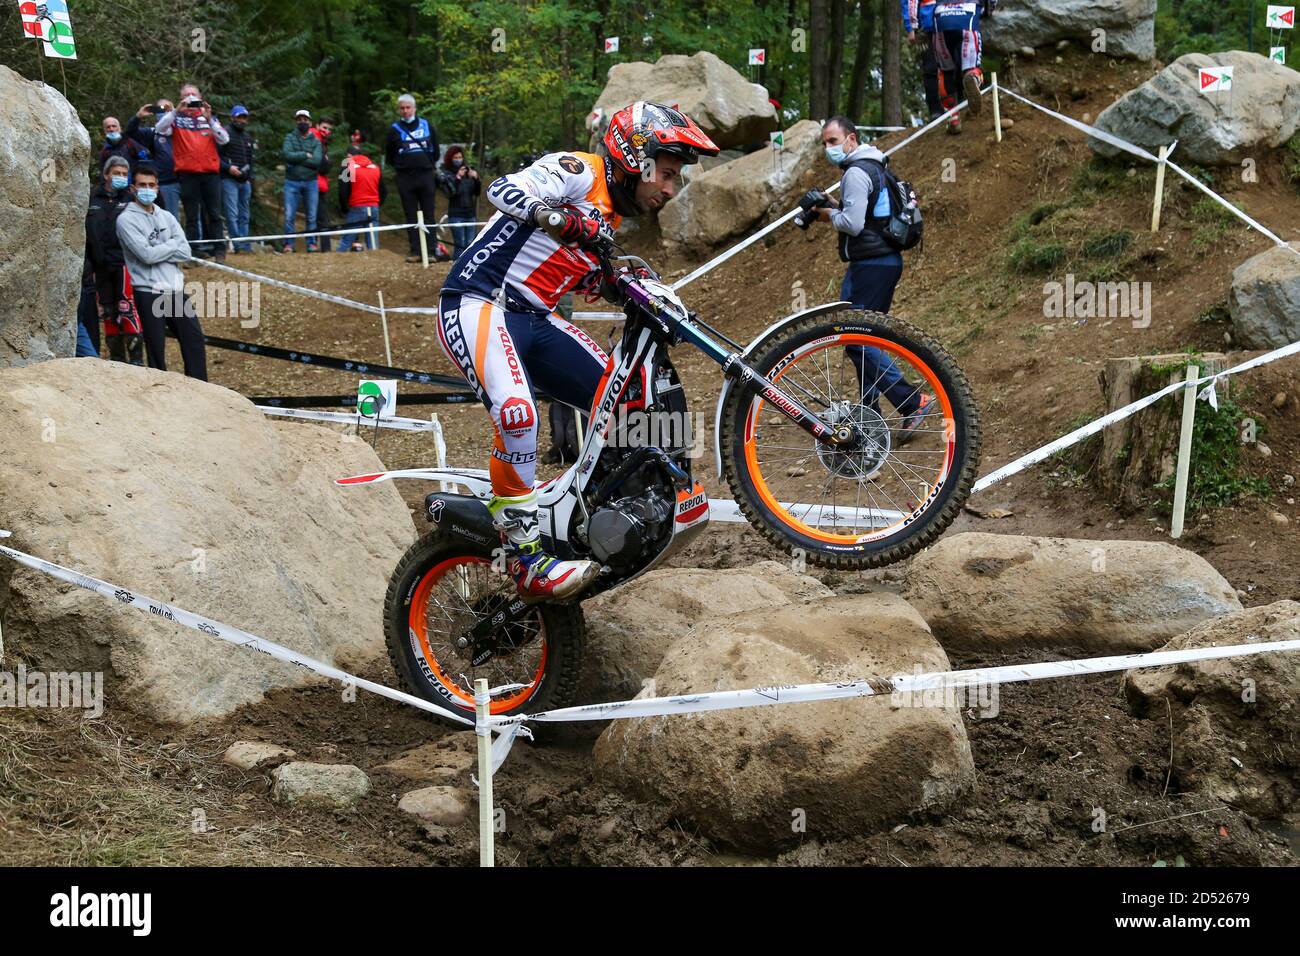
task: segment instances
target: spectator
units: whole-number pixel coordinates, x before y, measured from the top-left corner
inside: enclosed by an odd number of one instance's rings
[[[357,129],[355,129],[350,132],[350,145],[354,147],[361,148],[364,142],[364,131]]]
[[[231,112],[231,125],[228,142],[220,148],[222,185],[225,215],[230,237],[237,240],[248,236],[256,141],[247,130],[249,112],[244,105],[235,105]],[[235,253],[252,251],[251,243],[235,241],[232,248]]]
[[[285,169],[284,193],[285,207],[284,233],[295,233],[295,221],[298,210],[302,208],[306,222],[306,233],[314,232],[317,227],[317,210],[319,198],[317,176],[323,162],[323,146],[313,131],[310,113],[302,108],[295,115],[296,129],[286,134],[282,147]],[[285,253],[294,253],[294,239],[286,239],[281,250]],[[313,252],[317,250],[316,238],[310,235],[307,239],[307,251]]]
[[[190,241],[198,242],[200,216],[203,222],[202,234],[207,243],[196,255],[200,257],[214,256],[219,261],[224,261],[225,256],[219,147],[228,143],[228,133],[213,115],[211,105],[203,100],[195,87],[187,86],[179,108],[162,116],[154,127],[156,136],[170,137],[173,157],[186,219],[186,233]]]
[[[843,170],[838,204],[819,189],[808,192],[799,205],[816,220],[831,223],[839,234],[839,255],[848,265],[839,296],[857,308],[888,314],[892,304],[892,297],[903,270],[902,254],[883,237],[891,212],[891,199],[886,173],[888,160],[876,147],[859,142],[854,121],[844,116],[834,116],[824,122],[822,137],[827,159]],[[897,441],[903,445],[910,441],[931,409],[929,396],[908,382],[891,357],[882,350],[872,346],[850,346],[845,348],[862,384],[862,402],[880,413],[880,396],[883,392],[902,418],[897,428]]]
[[[204,334],[192,302],[184,291],[184,275],[177,264],[190,258],[190,248],[184,232],[171,214],[156,205],[157,179],[155,170],[142,164],[133,177],[132,200],[117,218],[116,230],[133,288],[135,305],[142,324],[150,367],[166,371],[166,333],[169,328],[179,341],[186,375],[207,381]]]
[[[944,111],[940,105],[938,75],[938,64],[933,41],[935,0],[900,0],[901,12],[908,42],[919,46],[921,50],[921,66],[925,98],[930,118],[936,117]]]
[[[102,318],[112,360],[144,365],[144,353],[141,324],[134,305],[130,280],[126,272],[124,255],[116,233],[116,221],[131,200],[129,189],[131,170],[127,158],[113,154],[104,164],[102,178],[92,193],[86,219],[86,269],[89,273],[95,306],[86,317],[91,320],[89,325],[83,320],[94,355],[98,356],[99,322]]]
[[[162,205],[178,219],[181,215],[180,186],[175,171],[170,138],[156,135],[155,127],[141,126],[142,121],[150,116],[159,117],[173,111],[172,101],[165,97],[152,104],[142,106],[128,124],[127,135],[142,143],[149,151],[152,163],[157,172]]]
[[[130,135],[123,135],[119,119],[110,116],[103,119],[102,126],[105,142],[100,151],[98,162],[101,170],[110,157],[119,156],[127,160],[132,172],[137,162],[146,161],[150,158],[148,149]]]
[[[327,196],[330,185],[331,162],[328,152],[328,145],[332,135],[335,123],[330,119],[323,119],[311,130],[321,143],[322,149],[322,164],[317,175],[318,198],[317,229],[321,231],[331,231],[332,225],[329,213]],[[320,236],[320,252],[327,252],[331,251],[331,236]]]
[[[349,147],[339,179],[339,207],[347,226],[377,226],[379,222],[379,208],[387,197],[387,190],[380,170],[364,153],[358,144]],[[340,239],[338,251],[362,251],[366,248],[359,234],[347,234]]]
[[[452,234],[454,250],[452,258],[457,259],[473,240],[476,231],[472,225],[455,225],[459,223],[472,223],[476,220],[477,200],[481,192],[480,174],[467,163],[462,145],[454,144],[448,148],[440,169],[440,182],[449,199],[448,219]]]
[[[423,211],[424,221],[430,225],[436,222],[435,206],[436,186],[434,172],[439,154],[439,148],[436,129],[426,120],[417,116],[415,98],[409,94],[404,94],[398,98],[399,119],[392,124],[387,135],[385,150],[387,164],[395,170],[395,177],[406,223],[417,222],[417,212]],[[408,230],[409,253],[406,262],[421,262],[419,231],[413,227]]]

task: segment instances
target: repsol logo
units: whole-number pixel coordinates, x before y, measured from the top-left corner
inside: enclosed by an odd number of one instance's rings
[[[452,357],[475,392],[481,396],[482,392],[467,345],[461,330],[457,312],[453,311],[441,316],[446,347]]]
[[[520,223],[513,219],[506,219],[496,234],[471,256],[459,274],[459,278],[468,280],[473,276],[477,269],[505,244],[518,230]],[[504,201],[509,202],[508,196],[502,196]],[[522,197],[522,192],[516,189],[520,193]]]
[[[620,396],[631,369],[621,366],[609,383],[605,397],[598,411],[597,419],[593,424],[593,431],[604,434],[612,411]]]

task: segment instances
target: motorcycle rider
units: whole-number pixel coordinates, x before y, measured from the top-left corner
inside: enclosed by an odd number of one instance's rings
[[[558,400],[582,410],[589,409],[608,369],[608,357],[589,335],[554,312],[561,297],[575,288],[593,298],[602,291],[598,258],[577,244],[617,230],[622,218],[659,210],[680,190],[682,167],[720,150],[698,125],[675,108],[639,100],[615,113],[597,154],[565,151],[546,154],[525,169],[497,178],[488,191],[488,199],[499,211],[457,261],[440,294],[438,331],[441,345],[489,411],[496,436],[489,466],[494,495],[489,508],[508,555],[508,568],[525,600],[565,599],[574,596],[594,580],[600,565],[589,560],[560,560],[542,551],[535,479],[538,421],[533,382]]]
[[[933,47],[938,66],[940,104],[945,112],[957,105],[959,91],[965,94],[970,115],[978,116],[981,110],[980,91],[983,79],[981,67],[982,40],[980,17],[992,16],[997,0],[941,0],[935,4],[933,15]],[[949,120],[948,133],[959,134],[962,128],[960,114],[954,114]]]

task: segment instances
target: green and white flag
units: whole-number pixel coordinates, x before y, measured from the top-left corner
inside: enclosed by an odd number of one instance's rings
[[[1295,6],[1268,5],[1266,12],[1266,26],[1270,29],[1293,29],[1295,25]]]
[[[69,13],[66,0],[45,0],[38,2],[31,0],[20,0],[19,5],[24,36],[42,40],[44,56],[65,59],[76,59],[76,54]]]
[[[360,380],[358,387],[357,412],[364,418],[384,418],[393,416],[396,412],[397,390],[397,380]]]
[[[770,134],[770,143],[772,148],[776,150],[784,149],[784,135],[783,131],[775,131]]]
[[[1286,65],[1286,48],[1283,46],[1270,47],[1269,58],[1275,62]]]

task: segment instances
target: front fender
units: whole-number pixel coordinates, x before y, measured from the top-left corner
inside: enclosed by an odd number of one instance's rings
[[[749,343],[740,357],[747,360],[755,348],[774,332],[784,325],[803,318],[841,310],[847,307],[852,309],[852,303],[845,301],[840,301],[813,307],[790,315],[775,322]],[[715,461],[718,478],[723,477],[720,432],[722,410],[734,381],[729,378],[725,381],[720,393],[715,411],[714,433]]]

